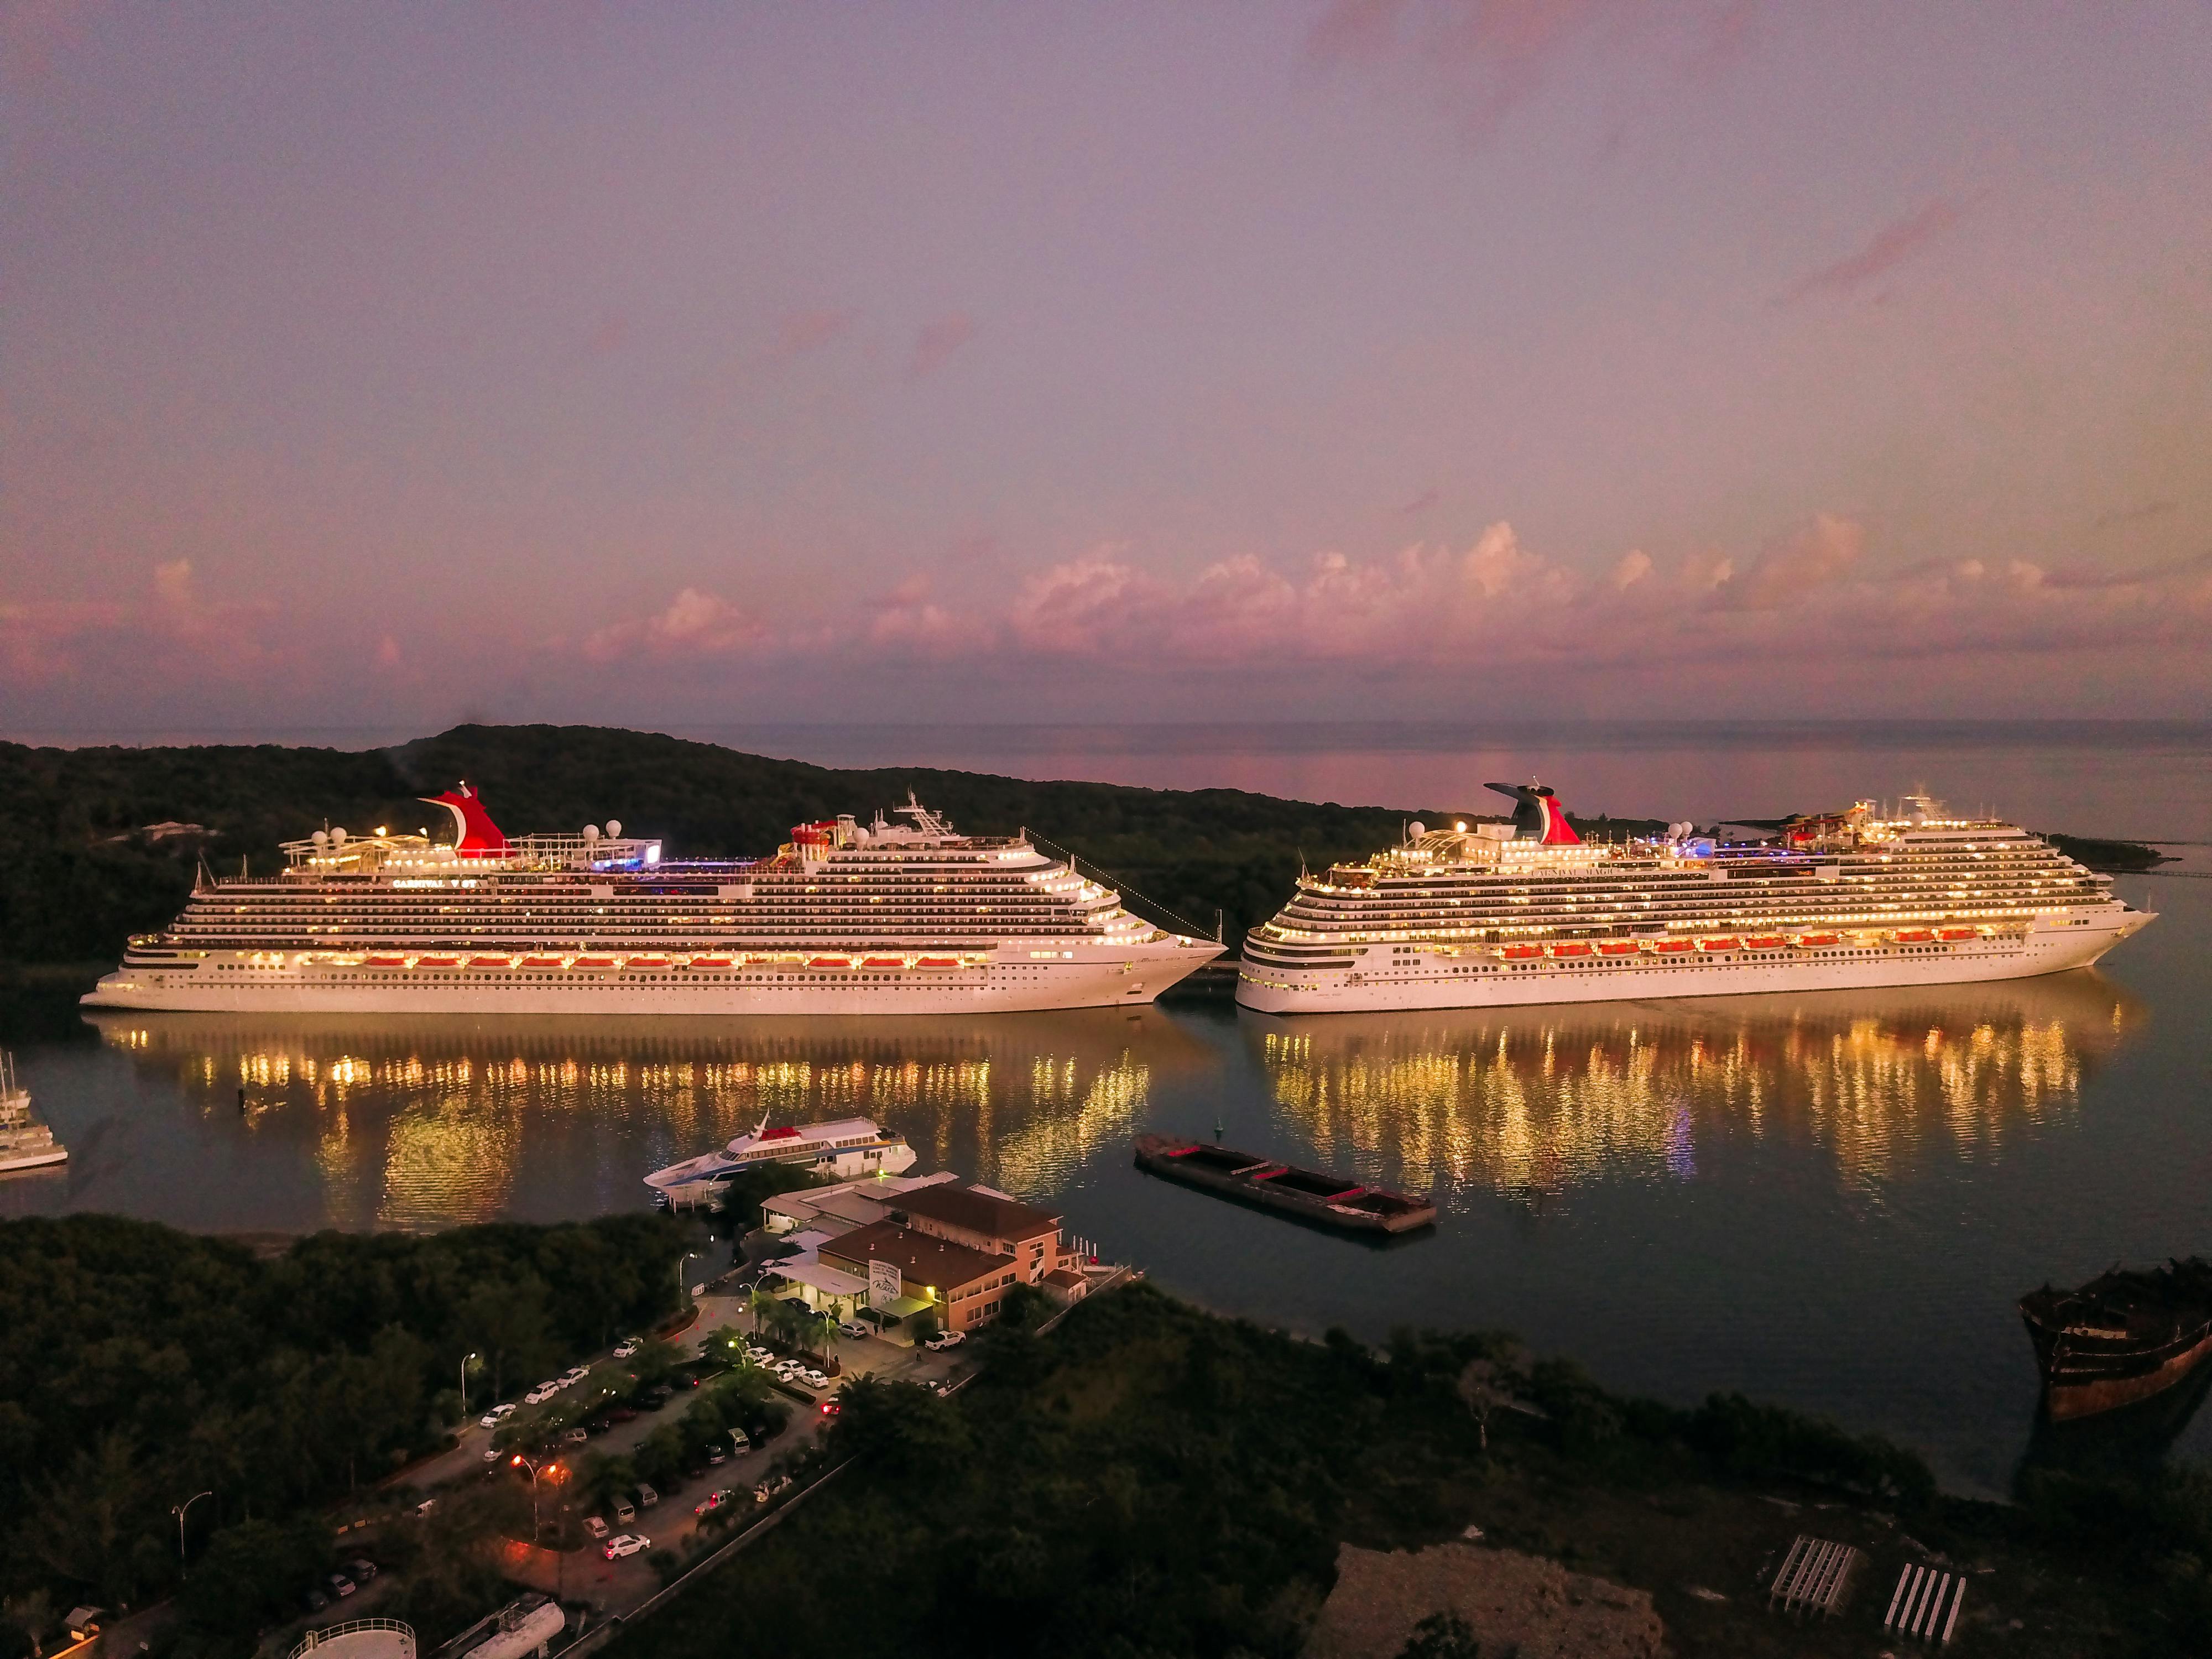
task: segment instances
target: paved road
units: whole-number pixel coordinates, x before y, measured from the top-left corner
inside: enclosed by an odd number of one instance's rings
[[[772,1463],[813,1440],[823,1419],[787,1395],[781,1395],[793,1410],[786,1428],[764,1448],[734,1455],[696,1480],[662,1492],[660,1503],[627,1524],[605,1517],[616,1531],[643,1532],[655,1548],[685,1552],[700,1528],[692,1506],[715,1489],[730,1488],[737,1493],[738,1526],[758,1513],[751,1492]],[[604,1613],[622,1613],[642,1602],[659,1589],[659,1577],[641,1555],[610,1563],[594,1542],[565,1553],[514,1543],[501,1563],[510,1576],[533,1587],[590,1601]],[[829,1399],[845,1381],[866,1375],[925,1382],[943,1381],[959,1369],[959,1348],[939,1354],[881,1338],[839,1338],[832,1345],[843,1374],[815,1398]],[[458,1479],[478,1476],[497,1462],[483,1457],[494,1437],[471,1418],[455,1449],[415,1468],[407,1478],[426,1492]],[[633,1449],[660,1425],[679,1419],[689,1399],[688,1391],[679,1391],[666,1407],[614,1426],[572,1454],[577,1463],[594,1454],[617,1456]],[[727,1326],[750,1331],[753,1323],[746,1297],[708,1295],[699,1298],[700,1317],[678,1343],[687,1354],[697,1354],[706,1336]],[[623,1364],[609,1356],[593,1363],[589,1375],[558,1399],[585,1398],[629,1376]],[[550,1516],[557,1484],[543,1493]],[[733,1533],[736,1525],[715,1529],[721,1537]]]

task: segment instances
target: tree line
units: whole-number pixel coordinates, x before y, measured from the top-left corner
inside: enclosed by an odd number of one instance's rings
[[[1504,1334],[1401,1330],[1379,1351],[1340,1330],[1318,1343],[1206,1314],[1139,1284],[1079,1304],[1048,1337],[1013,1324],[979,1334],[975,1382],[950,1400],[909,1383],[863,1378],[845,1389],[830,1449],[860,1460],[839,1487],[608,1649],[609,1659],[686,1659],[731,1650],[875,1656],[1063,1655],[1067,1659],[1292,1659],[1303,1650],[1345,1540],[1382,1550],[1458,1540],[1472,1510],[1482,1514],[1491,1540],[1654,1590],[1681,1651],[1796,1652],[1805,1632],[1765,1613],[1742,1541],[1814,1527],[1768,1505],[1821,1505],[1821,1528],[1843,1524],[1840,1510],[1959,1560],[2001,1562],[1975,1595],[2034,1602],[2037,1638],[2012,1643],[2021,1653],[2204,1651],[2212,1627],[2212,1484],[2188,1473],[2142,1485],[2030,1475],[2014,1506],[1948,1498],[1911,1450],[1801,1414],[1719,1394],[1691,1408],[1609,1393],[1567,1361],[1534,1359]],[[1432,1630],[1413,1653],[1467,1652],[1456,1632]],[[1692,1599],[1684,1575],[1729,1590],[1727,1606]]]
[[[674,1310],[683,1224],[643,1212],[547,1227],[501,1223],[429,1236],[316,1234],[269,1261],[235,1243],[143,1222],[94,1215],[0,1221],[0,1601],[19,1636],[75,1602],[139,1606],[178,1582],[180,1549],[173,1506],[207,1491],[188,1512],[187,1550],[236,1553],[222,1534],[247,1524],[287,1530],[301,1517],[439,1446],[459,1413],[465,1363],[471,1412]]]
[[[397,748],[356,752],[273,745],[54,749],[0,743],[0,828],[13,851],[0,877],[0,946],[18,964],[112,961],[131,933],[162,927],[181,907],[202,863],[221,875],[278,868],[278,844],[330,823],[352,830],[445,829],[420,799],[467,778],[508,832],[572,831],[615,817],[629,831],[664,839],[671,857],[772,854],[796,823],[895,808],[912,792],[969,833],[1003,834],[1030,827],[1210,931],[1218,906],[1234,933],[1267,917],[1285,900],[1299,866],[1364,854],[1397,837],[1407,813],[1292,801],[1236,790],[1164,791],[1079,782],[1040,782],[927,768],[828,769],[648,733],[590,727],[465,726]]]

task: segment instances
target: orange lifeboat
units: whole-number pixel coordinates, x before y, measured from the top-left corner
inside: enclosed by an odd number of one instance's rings
[[[1589,944],[1582,942],[1572,942],[1555,945],[1547,947],[1550,955],[1555,957],[1587,957],[1592,954],[1592,949]]]
[[[406,958],[403,956],[393,954],[371,954],[365,958],[368,966],[379,968],[398,968],[406,965]]]
[[[902,969],[907,965],[904,957],[870,957],[865,959],[863,966],[871,969]]]
[[[1656,954],[1677,954],[1689,951],[1693,948],[1691,941],[1679,939],[1664,939],[1652,942],[1649,948]]]
[[[1598,948],[1600,954],[1607,956],[1627,956],[1638,954],[1639,947],[1634,941],[1619,941],[1601,943]]]
[[[1738,949],[1739,941],[1734,937],[1718,937],[1711,939],[1702,939],[1697,941],[1698,950],[1711,952],[1724,952]]]
[[[503,955],[479,955],[471,957],[469,965],[472,968],[490,969],[505,969],[514,966],[514,957]]]
[[[835,956],[819,956],[811,959],[808,966],[817,969],[842,969],[849,968],[852,964],[849,957]]]
[[[696,969],[727,969],[732,965],[732,959],[727,957],[700,956],[690,959],[690,966]]]
[[[1947,928],[1939,931],[1938,938],[1945,942],[1963,942],[1977,939],[1979,936],[1979,929],[1966,927],[1963,928]]]
[[[581,969],[610,969],[617,965],[615,957],[605,956],[580,956],[574,959],[574,966]]]
[[[1523,960],[1536,957],[1541,954],[1540,947],[1534,945],[1512,945],[1503,947],[1498,953],[1504,958],[1513,960]]]
[[[1772,950],[1783,947],[1787,941],[1781,936],[1774,935],[1748,937],[1743,942],[1745,948],[1754,950]]]
[[[1839,936],[1832,933],[1815,933],[1799,935],[1795,942],[1802,948],[1822,948],[1837,945],[1839,941]]]
[[[670,965],[670,959],[665,956],[655,955],[641,956],[629,957],[626,965],[630,970],[652,969],[655,970],[666,968]]]
[[[538,969],[557,968],[563,964],[564,958],[557,955],[530,955],[522,958],[521,965],[527,968]]]
[[[1934,935],[1931,931],[1925,929],[1897,930],[1892,936],[1897,944],[1922,944],[1933,942]]]
[[[960,966],[957,957],[939,956],[924,956],[917,958],[916,966],[931,969],[950,969]]]
[[[426,955],[416,958],[416,966],[427,969],[447,969],[458,967],[460,960],[459,957],[447,955]]]

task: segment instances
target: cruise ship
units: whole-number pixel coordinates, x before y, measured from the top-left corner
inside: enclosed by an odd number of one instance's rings
[[[727,1184],[748,1171],[769,1165],[798,1165],[821,1179],[842,1181],[872,1176],[901,1175],[916,1162],[916,1155],[903,1137],[884,1130],[870,1118],[852,1118],[771,1127],[764,1116],[756,1129],[731,1139],[724,1148],[677,1163],[644,1177],[657,1203],[674,1207],[698,1205],[717,1206]]]
[[[1291,903],[1247,937],[1239,969],[1237,1002],[1268,1014],[1444,1008],[1933,984],[2026,977],[2089,965],[2154,918],[2114,898],[2108,881],[2011,823],[1952,817],[1926,796],[1909,797],[1887,817],[1865,800],[1845,811],[1789,820],[1771,840],[1735,844],[1694,836],[1685,823],[1653,839],[1602,844],[1583,842],[1549,787],[1491,783],[1516,802],[1511,822],[1409,826],[1403,845],[1301,879]]]
[[[798,825],[775,856],[747,861],[667,860],[659,841],[623,836],[618,820],[571,834],[506,837],[466,782],[427,801],[451,814],[452,838],[331,830],[283,845],[287,867],[268,878],[203,880],[167,931],[132,938],[122,963],[82,999],[93,1006],[142,1010],[549,1014],[963,1014],[1145,1003],[1222,952],[1216,942],[1164,932],[1126,910],[1116,891],[1032,846],[1028,836],[965,836],[916,801],[865,827],[850,816]]]

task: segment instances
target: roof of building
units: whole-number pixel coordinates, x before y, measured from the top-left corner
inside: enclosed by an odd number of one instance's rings
[[[1057,1268],[1046,1273],[1042,1277],[1045,1281],[1065,1287],[1073,1288],[1084,1285],[1086,1282],[1084,1275],[1065,1268]]]
[[[876,1197],[853,1191],[843,1191],[829,1194],[819,1200],[815,1206],[817,1218],[830,1218],[854,1224],[863,1224],[884,1218],[889,1207],[888,1204]]]
[[[896,1263],[908,1280],[949,1290],[1011,1267],[1012,1259],[912,1231],[887,1219],[854,1231],[820,1245],[819,1255],[836,1262],[850,1262],[861,1267],[871,1260]]]
[[[770,1269],[767,1277],[780,1277],[792,1282],[806,1285],[831,1296],[846,1297],[860,1295],[869,1288],[865,1275],[856,1275],[817,1261],[801,1260],[781,1262]]]
[[[1024,1239],[1058,1231],[1060,1216],[1015,1200],[970,1188],[945,1185],[906,1194],[899,1199],[897,1206],[911,1213],[994,1238]]]
[[[957,1181],[951,1172],[938,1172],[924,1176],[870,1176],[824,1187],[800,1188],[763,1200],[763,1210],[803,1219],[813,1216],[834,1200],[857,1194],[878,1201],[884,1196]]]

